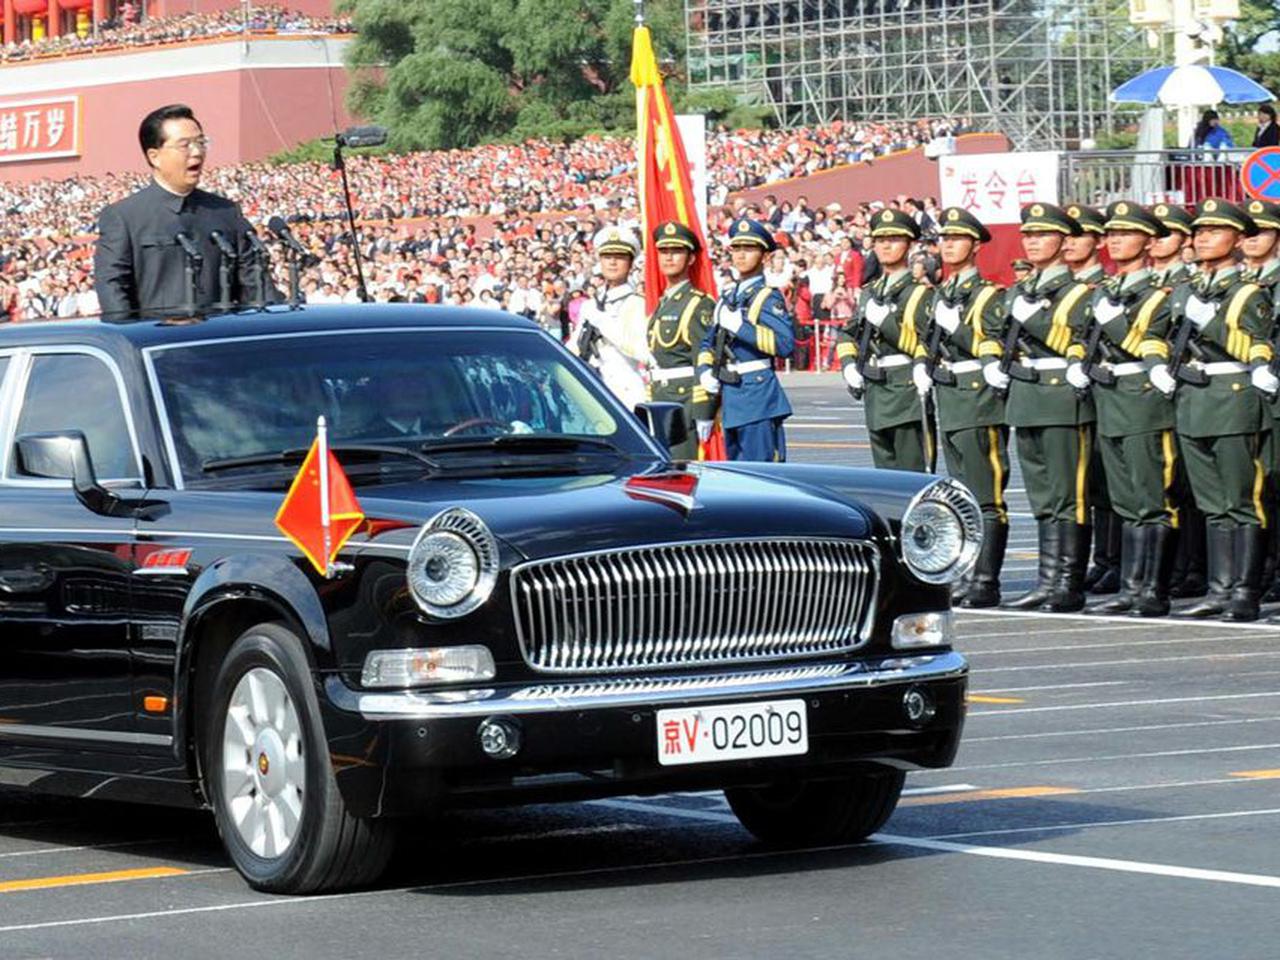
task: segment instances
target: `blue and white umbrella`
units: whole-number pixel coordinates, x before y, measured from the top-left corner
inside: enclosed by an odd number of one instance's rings
[[[1166,66],[1149,70],[1126,82],[1111,93],[1110,100],[1115,103],[1159,104],[1170,107],[1197,106],[1212,106],[1220,103],[1237,104],[1272,101],[1272,93],[1243,74],[1229,68],[1197,65],[1174,66]]]

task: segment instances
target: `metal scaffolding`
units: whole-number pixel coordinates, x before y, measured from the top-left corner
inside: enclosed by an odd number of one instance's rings
[[[1062,149],[1112,130],[1133,118],[1132,110],[1107,103],[1109,90],[1159,59],[1160,50],[1148,48],[1143,32],[1128,25],[1126,0],[684,0],[689,84],[696,88],[731,88],[745,101],[770,105],[782,126],[828,123],[837,120],[912,120],[937,117],[963,120],[969,128],[1006,133],[1017,149]]]

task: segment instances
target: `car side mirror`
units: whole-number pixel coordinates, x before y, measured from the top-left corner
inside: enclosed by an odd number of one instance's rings
[[[652,401],[635,405],[635,412],[652,436],[669,449],[684,443],[689,437],[689,426],[683,405],[675,402]]]
[[[123,497],[98,483],[85,436],[79,431],[28,434],[18,437],[16,442],[21,469],[28,475],[50,479],[69,480],[76,495],[82,504],[95,513],[106,516],[152,519],[168,511],[167,504],[160,501]]]

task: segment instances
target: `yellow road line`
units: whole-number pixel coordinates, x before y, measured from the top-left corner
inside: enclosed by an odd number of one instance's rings
[[[842,442],[797,442],[787,441],[787,448],[804,448],[809,449],[832,448],[859,449],[870,449],[870,443]]]
[[[1228,774],[1233,777],[1252,779],[1280,779],[1280,769],[1262,769],[1260,770],[1255,770],[1235,772]]]
[[[1048,786],[1031,786],[1025,787],[989,789],[963,792],[905,797],[900,801],[900,806],[911,806],[962,803],[977,801],[1025,798],[1035,798],[1079,793],[1079,789]]]
[[[996,704],[1018,704],[1026,702],[1023,698],[1003,697],[999,697],[987,695],[971,694],[967,697],[967,701],[971,703]]]
[[[30,878],[20,880],[0,881],[0,893],[9,893],[84,885],[179,876],[187,874],[187,870],[171,867],[152,867],[106,872]]]
[[[1039,555],[1038,551],[1010,551],[1008,555],[1009,556],[1016,559],[1038,559]]]

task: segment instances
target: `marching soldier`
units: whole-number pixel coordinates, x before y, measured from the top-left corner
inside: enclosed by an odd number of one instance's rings
[[[1121,570],[1118,596],[1094,608],[1103,613],[1133,612],[1142,616],[1164,616],[1170,609],[1168,590],[1178,516],[1170,500],[1176,461],[1173,402],[1149,385],[1148,365],[1167,361],[1170,318],[1167,293],[1145,262],[1153,241],[1168,230],[1151,212],[1136,204],[1118,201],[1107,209],[1105,244],[1117,271],[1094,291],[1091,306],[1095,327],[1091,330],[1084,364],[1090,368],[1097,419],[1097,441],[1112,506],[1122,525]]]
[[[1064,247],[1063,258],[1077,280],[1095,287],[1107,278],[1101,258],[1101,251],[1105,234],[1106,215],[1093,207],[1077,204],[1070,204],[1065,213],[1080,224],[1083,233],[1068,239]]]
[[[865,413],[875,467],[925,472],[932,469],[936,454],[934,437],[928,423],[927,404],[913,384],[912,362],[923,350],[919,335],[928,319],[929,287],[913,280],[907,261],[911,245],[920,235],[918,224],[908,215],[895,209],[875,213],[870,232],[875,253],[883,272],[866,290],[867,295],[854,319],[838,334],[837,351],[845,380],[856,396],[865,390]]]
[[[697,425],[697,438],[691,434],[685,443],[670,449],[674,459],[694,459],[697,455],[697,440],[705,441],[710,436],[714,414],[713,398],[698,381],[695,372],[696,353],[712,323],[713,299],[690,284],[690,271],[701,249],[695,233],[680,222],[671,221],[658,225],[653,234],[659,268],[668,284],[649,322],[648,345],[652,360],[650,392],[653,400],[677,402],[684,405],[689,423]]]
[[[1242,208],[1223,200],[1209,199],[1198,206],[1193,222],[1193,241],[1202,271],[1191,285],[1179,288],[1170,310],[1178,324],[1167,363],[1153,365],[1150,382],[1169,397],[1176,393],[1176,426],[1193,494],[1207,521],[1208,596],[1182,614],[1197,618],[1225,615],[1229,620],[1257,620],[1264,553],[1264,531],[1267,521],[1262,496],[1266,471],[1262,462],[1262,431],[1270,429],[1260,393],[1274,394],[1280,383],[1267,367],[1273,353],[1269,341],[1272,306],[1264,290],[1245,279],[1234,258],[1242,237],[1255,235],[1258,226]]]
[[[773,369],[774,360],[791,355],[795,339],[792,321],[780,292],[764,284],[763,258],[777,247],[765,225],[744,217],[731,224],[729,247],[738,282],[723,291],[713,313],[714,323],[705,333],[698,354],[697,372],[700,385],[712,396],[721,394],[721,420],[729,460],[783,461],[786,457],[783,423],[792,411]]]
[[[1084,360],[1084,335],[1089,320],[1088,285],[1075,280],[1062,257],[1066,239],[1082,234],[1081,225],[1058,206],[1037,202],[1022,210],[1022,241],[1025,254],[1035,269],[1028,279],[1008,290],[1003,308],[1005,323],[1002,338],[982,342],[983,376],[994,389],[1007,392],[1006,420],[1016,431],[1016,444],[1028,498],[1038,525],[1039,567],[1037,587],[1008,605],[1015,609],[1045,608],[1057,612],[1075,612],[1084,607],[1082,584],[1089,543],[1088,474],[1092,450],[1093,406],[1088,397],[1076,393],[1088,387],[1089,379],[1068,368],[1071,361]]]
[[[978,250],[992,238],[986,227],[968,211],[954,206],[942,212],[940,224],[940,255],[951,276],[935,291],[930,325],[923,356],[914,364],[912,376],[922,397],[931,387],[936,395],[939,431],[948,472],[967,486],[977,498],[983,512],[984,539],[970,582],[964,587],[960,605],[967,608],[993,607],[1000,603],[1000,575],[1008,538],[1008,517],[1005,495],[1009,472],[1008,438],[1003,399],[982,377],[981,344],[1001,334],[1003,293],[1000,287],[982,278],[977,269]]]
[[[1158,203],[1151,211],[1168,232],[1165,236],[1157,238],[1152,242],[1149,255],[1156,282],[1169,289],[1193,276],[1193,271],[1183,258],[1183,249],[1190,243],[1192,232],[1192,217],[1182,206]]]
[[[606,386],[630,409],[644,400],[647,394],[641,371],[648,365],[647,330],[648,324],[643,297],[636,293],[629,281],[631,269],[639,249],[637,238],[628,229],[609,225],[596,233],[593,243],[605,289],[584,306],[580,314],[577,335],[571,338],[570,348],[598,371]]]

